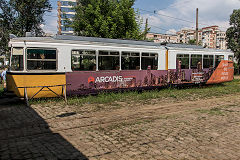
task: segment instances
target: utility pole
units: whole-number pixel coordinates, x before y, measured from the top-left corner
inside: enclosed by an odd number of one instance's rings
[[[144,37],[145,41],[147,39],[148,25],[148,18],[146,18],[145,28],[144,31],[144,35],[145,33]]]
[[[196,45],[198,45],[198,7],[196,10]]]

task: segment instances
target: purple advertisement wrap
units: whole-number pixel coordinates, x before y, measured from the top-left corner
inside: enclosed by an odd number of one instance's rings
[[[118,70],[114,71],[77,71],[66,73],[66,80],[68,85],[67,88],[67,93],[70,95],[78,94],[77,95],[93,93],[100,90],[111,90],[122,89],[137,88],[152,87],[165,86],[171,83],[180,83],[184,82],[186,83],[191,81],[192,70],[182,70],[180,71],[174,70],[125,70],[120,71]]]

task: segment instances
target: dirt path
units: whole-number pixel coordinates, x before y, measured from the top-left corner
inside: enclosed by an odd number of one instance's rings
[[[212,159],[240,159],[240,154],[239,150],[240,146],[240,94],[236,95],[230,95],[223,97],[193,101],[183,101],[179,102],[166,100],[157,102],[153,105],[145,105],[129,103],[119,109],[109,106],[107,110],[101,109],[94,112],[77,112],[79,107],[73,106],[56,106],[46,107],[39,105],[34,105],[29,108],[19,104],[17,108],[10,105],[0,105],[0,154],[2,159],[15,158],[35,159],[40,158],[54,159],[60,158],[95,159]],[[25,148],[24,152],[21,148]]]

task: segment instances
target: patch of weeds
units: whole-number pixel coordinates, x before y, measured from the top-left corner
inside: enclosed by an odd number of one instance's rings
[[[95,112],[99,111],[104,109],[104,106],[100,105],[96,105],[93,110]]]
[[[212,110],[211,108],[209,114],[212,115],[223,115],[224,114],[222,110],[221,112],[221,109],[217,108],[213,108]]]
[[[227,108],[236,107],[240,107],[240,105],[235,104],[231,104],[229,105],[223,106],[223,108]]]
[[[3,88],[0,88],[0,97],[3,96],[4,90]]]
[[[119,109],[123,107],[122,105],[117,103],[113,103],[111,106],[115,109]]]
[[[2,84],[0,84],[0,97],[4,95],[4,85]],[[0,80],[1,82],[1,78]]]
[[[214,108],[208,109],[200,109],[196,110],[197,112],[204,113],[211,115],[223,115],[224,114],[221,109],[222,108],[215,107]]]
[[[164,116],[154,117],[150,117],[147,119],[137,119],[133,121],[126,122],[122,122],[111,125],[105,128],[99,127],[98,130],[101,131],[105,132],[116,129],[121,129],[125,127],[135,127],[135,125],[139,125],[152,123],[157,120],[161,119],[165,119],[174,118],[178,116],[176,115],[162,115]],[[139,130],[140,133],[141,130],[137,128],[135,131]]]
[[[122,122],[111,125],[105,128],[99,127],[98,129],[101,131],[106,131],[104,132],[116,129],[120,129],[126,127],[127,127],[135,125],[139,125],[145,123],[150,123],[153,121],[151,120],[136,120],[134,121],[126,122]]]
[[[29,100],[29,103],[34,105],[39,104],[40,104],[44,106],[56,105],[57,104],[65,103],[65,102],[62,98],[56,97],[54,98],[36,98]]]
[[[163,99],[170,99],[179,101],[192,100],[190,101],[204,99],[215,97],[219,97],[230,94],[240,93],[240,89],[239,82],[240,84],[240,79],[236,79],[231,82],[221,83],[223,84],[208,85],[201,87],[195,87],[180,89],[174,89],[170,88],[158,90],[144,91],[140,93],[133,91],[118,93],[101,93],[95,96],[90,95],[88,96],[72,97],[68,97],[68,105],[73,105],[79,107],[83,106],[87,104],[95,105],[102,104],[109,109],[115,109],[120,107],[129,106],[127,105],[120,106],[114,105],[119,102],[123,102],[126,104],[151,104],[153,100],[159,103]],[[64,100],[59,98],[55,98],[50,100],[46,99],[35,100],[31,103],[36,104],[52,104],[50,105],[56,104],[65,105]],[[215,113],[218,111],[211,111]],[[0,90],[1,92],[1,87]]]
[[[170,96],[171,98],[175,98],[176,100],[177,96],[173,94],[170,94]]]

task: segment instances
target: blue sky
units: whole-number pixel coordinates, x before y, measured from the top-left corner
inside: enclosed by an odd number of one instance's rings
[[[240,9],[240,0],[136,0],[134,8],[138,9],[144,22],[147,17],[149,20],[149,24],[151,28],[151,32],[162,33],[166,33],[173,34],[182,28],[195,28],[195,16],[196,8],[199,8],[199,27],[203,27],[213,25],[219,25],[221,30],[225,30],[229,27],[228,23],[230,14],[232,13],[233,9]],[[50,0],[53,7],[53,11],[51,13],[47,13],[45,17],[45,24],[42,26],[46,33],[51,33],[56,34],[57,30],[57,0]]]

